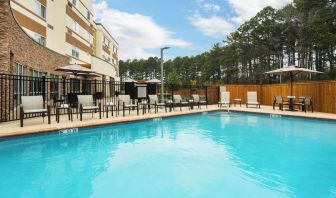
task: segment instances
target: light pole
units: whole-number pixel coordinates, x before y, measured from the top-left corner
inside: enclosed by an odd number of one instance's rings
[[[168,49],[171,47],[165,47],[161,48],[161,102],[164,102],[164,94],[163,96],[164,92],[164,85],[163,74],[164,76],[163,64],[164,60],[163,62],[163,51]]]

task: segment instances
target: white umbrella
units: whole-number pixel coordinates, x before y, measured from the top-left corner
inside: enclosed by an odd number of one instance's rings
[[[283,75],[287,75],[290,76],[290,93],[292,96],[292,84],[294,75],[305,74],[311,74],[313,73],[318,74],[323,73],[317,71],[304,68],[300,68],[293,65],[294,66],[290,66],[283,68],[274,70],[267,72],[264,73],[267,74]]]
[[[123,82],[138,82],[132,79],[128,79]]]
[[[161,81],[157,79],[152,79],[145,82],[150,83],[157,83],[157,84],[161,83]]]

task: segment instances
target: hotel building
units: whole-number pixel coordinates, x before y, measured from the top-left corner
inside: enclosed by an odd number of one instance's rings
[[[10,8],[15,20],[27,35],[41,46],[61,55],[67,59],[68,64],[79,64],[102,74],[105,80],[119,80],[118,50],[119,46],[115,40],[102,24],[94,22],[93,15],[93,9],[92,0],[10,0]],[[25,64],[16,60],[13,74],[36,76],[52,76],[65,75],[53,71],[59,66],[65,66],[60,63],[55,62],[53,66],[47,66],[43,67],[32,64]]]

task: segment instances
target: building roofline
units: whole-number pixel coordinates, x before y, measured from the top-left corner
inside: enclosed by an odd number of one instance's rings
[[[102,23],[94,21],[95,24],[98,25],[102,26],[103,28],[109,35],[113,40],[115,42],[119,45],[119,44],[116,40],[105,27]]]

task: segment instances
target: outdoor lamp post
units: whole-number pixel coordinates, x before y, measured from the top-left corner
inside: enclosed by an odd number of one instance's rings
[[[164,100],[164,82],[163,77],[164,73],[163,68],[163,61],[164,63],[163,58],[163,51],[168,49],[171,47],[164,47],[162,48],[161,49],[161,102],[165,101]]]

